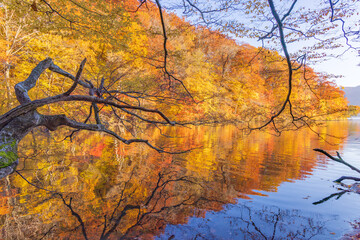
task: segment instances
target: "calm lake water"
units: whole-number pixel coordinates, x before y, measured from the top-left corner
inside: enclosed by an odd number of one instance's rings
[[[235,126],[179,128],[169,128],[151,131],[145,136],[160,146],[166,146],[174,150],[193,149],[189,152],[175,155],[158,153],[141,144],[126,146],[109,137],[92,133],[79,133],[74,141],[62,141],[64,135],[29,134],[22,143],[20,154],[22,161],[18,168],[20,174],[37,187],[31,185],[18,174],[13,174],[7,179],[1,180],[0,215],[0,239],[178,239],[346,239],[347,235],[356,233],[360,216],[360,194],[348,192],[339,197],[335,196],[320,204],[313,204],[335,193],[340,193],[342,187],[332,181],[344,175],[357,176],[357,173],[338,163],[330,160],[311,149],[320,147],[334,155],[338,151],[346,161],[360,168],[360,120],[328,122],[325,126],[315,128],[321,138],[308,129],[295,132],[285,132],[279,138],[260,131],[244,137]]]

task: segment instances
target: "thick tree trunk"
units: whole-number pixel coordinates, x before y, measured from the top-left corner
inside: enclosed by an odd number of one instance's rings
[[[18,156],[17,152],[18,144],[27,134],[32,129],[40,125],[43,118],[40,114],[37,113],[36,109],[30,109],[17,116],[9,119],[9,121],[4,124],[0,127],[0,178],[3,178],[14,172],[19,162]],[[43,71],[48,68],[50,63],[52,62],[51,59],[46,59],[39,64],[34,69],[30,75],[25,81],[21,82],[15,86],[15,92],[18,100],[21,105],[17,107],[20,107],[27,103],[31,102],[31,101],[28,95],[28,91],[35,86],[36,81]],[[6,113],[0,117],[6,118]]]
[[[39,125],[41,117],[37,112],[33,111],[21,116],[14,119],[1,130],[0,131],[0,178],[5,177],[10,174],[14,171],[19,162],[18,158],[17,151],[18,144],[21,140],[30,130]]]

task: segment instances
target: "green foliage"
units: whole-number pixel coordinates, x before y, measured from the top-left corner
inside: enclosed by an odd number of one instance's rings
[[[0,168],[4,168],[9,166],[13,163],[18,159],[18,156],[14,149],[16,149],[16,140],[14,140],[14,141],[0,145],[0,164]]]

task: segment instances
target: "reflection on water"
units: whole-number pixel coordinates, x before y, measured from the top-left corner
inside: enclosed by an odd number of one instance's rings
[[[176,236],[176,239],[328,239],[329,231],[326,227],[326,221],[322,218],[314,214],[310,216],[304,216],[304,213],[298,210],[284,210],[274,206],[262,206],[262,208],[254,204],[244,203],[239,203],[235,205],[227,205],[223,211],[216,213],[210,213],[204,218],[192,218],[186,226],[180,225],[170,225],[166,228],[166,232],[157,239],[168,239],[172,236]]]
[[[321,148],[331,152],[340,151],[343,157],[356,166],[356,156],[359,152],[360,123],[354,121],[330,122],[326,127],[317,128],[323,139],[319,138],[308,130],[284,133],[280,138],[259,132],[244,137],[234,126],[213,127],[171,128],[163,129],[163,134],[178,137],[166,138],[156,131],[151,131],[151,140],[162,146],[179,146],[183,149],[195,149],[190,152],[179,155],[159,154],[143,145],[126,146],[109,137],[87,133],[79,134],[75,142],[57,141],[61,136],[44,136],[38,133],[30,134],[22,143],[23,162],[19,166],[20,174],[37,187],[32,186],[16,173],[1,183],[0,213],[1,239],[133,239],[137,237],[144,239],[253,239],[337,239],[351,229],[349,222],[360,218],[358,195],[346,193],[340,200],[331,200],[316,206],[312,204],[336,191],[336,187],[331,181],[343,175],[352,175],[351,171],[318,155],[312,148]],[[344,138],[329,138],[325,134],[337,135]],[[337,143],[332,145],[326,142]]]

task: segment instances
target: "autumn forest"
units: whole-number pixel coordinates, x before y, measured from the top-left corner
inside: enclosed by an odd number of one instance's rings
[[[296,8],[297,0],[276,3],[272,0],[240,1],[236,0],[224,1],[94,0],[1,0],[0,5],[0,174],[1,181],[0,214],[0,239],[164,239],[219,239],[269,239],[276,236],[275,230],[279,221],[311,222],[304,212],[282,210],[284,205],[259,209],[237,204],[243,200],[270,196],[284,185],[297,181],[304,181],[328,163],[324,156],[318,157],[311,148],[320,148],[330,151],[345,149],[345,136],[358,133],[360,126],[341,121],[359,113],[359,107],[349,106],[342,90],[334,81],[338,76],[316,71],[309,64],[330,56],[320,51],[340,48],[336,41],[345,37],[349,49],[356,49],[350,43],[352,31],[340,33],[340,37],[333,37],[335,16],[343,17],[354,12],[353,6],[331,1],[330,7],[304,14]],[[302,229],[287,228],[279,235],[287,239],[305,239],[311,236],[340,236],[344,233],[334,227],[331,231],[321,227],[329,215],[310,226],[304,224]],[[229,231],[210,226],[208,214],[226,211],[232,207],[250,214],[226,215],[221,221]],[[318,35],[329,37],[299,51],[289,51],[291,43],[307,40],[319,41]],[[250,18],[240,25],[237,21],[242,17],[231,18],[239,8]],[[302,204],[310,198],[310,194],[301,197]],[[255,46],[250,44],[254,39],[263,44]],[[188,219],[207,222],[197,225]],[[309,31],[297,30],[310,24]],[[257,224],[267,226],[259,230]],[[176,230],[179,224],[185,228]],[[210,229],[202,230],[204,224]]]
[[[150,2],[138,9],[138,1],[110,1],[106,4],[95,2],[82,8],[71,2],[53,3],[53,7],[63,15],[46,12],[45,6],[38,5],[35,0],[33,6],[25,2],[20,6],[14,5],[4,5],[1,12],[1,56],[3,80],[1,86],[1,114],[16,106],[16,98],[12,88],[19,80],[24,80],[36,64],[47,57],[51,57],[57,65],[69,72],[76,72],[78,66],[85,56],[87,61],[83,77],[92,80],[97,87],[103,78],[107,89],[121,90],[118,98],[131,99],[144,106],[158,109],[178,122],[234,122],[245,123],[255,127],[267,120],[285,99],[287,91],[287,67],[285,58],[275,51],[253,47],[248,44],[240,44],[218,31],[199,26],[194,26],[174,14],[163,12],[167,23],[167,64],[164,70],[163,32],[156,5]],[[309,120],[339,117],[347,111],[347,103],[342,92],[327,76],[315,72],[309,67],[302,67],[294,72],[292,102],[294,114],[299,117],[306,116]],[[65,81],[55,74],[47,75],[29,95],[35,99],[57,94],[70,86],[71,82]],[[67,111],[68,107],[63,104],[40,110],[48,113],[59,108],[76,117],[86,117],[87,107],[83,105],[70,107],[76,111]],[[113,121],[110,108],[104,107],[100,112],[109,122]],[[132,117],[124,113],[125,118]],[[281,121],[289,117],[285,115]]]

